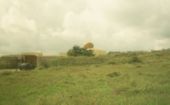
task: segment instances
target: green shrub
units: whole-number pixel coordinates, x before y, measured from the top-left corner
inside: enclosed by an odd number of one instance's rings
[[[78,46],[75,46],[67,52],[67,55],[70,56],[94,56],[93,51],[92,50],[88,50],[84,48],[82,48]]]
[[[48,60],[43,60],[39,61],[39,64],[38,69],[49,68],[50,67],[49,62]]]
[[[132,59],[129,60],[129,63],[141,63],[142,62],[141,59],[140,60],[138,56],[134,56],[130,58]]]

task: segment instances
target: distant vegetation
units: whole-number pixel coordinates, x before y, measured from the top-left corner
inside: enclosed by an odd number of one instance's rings
[[[143,52],[110,52],[106,55],[100,56],[93,56],[89,57],[83,56],[79,56],[73,57],[75,56],[61,57],[57,57],[47,58],[45,57],[39,61],[39,65],[46,68],[60,66],[71,66],[88,65],[96,65],[109,64],[113,65],[120,64],[141,64],[141,63],[145,64],[157,62],[161,62],[165,61],[170,60],[170,50],[163,50],[161,51]]]
[[[49,57],[43,56],[38,59],[38,68],[47,68],[61,66],[70,66],[89,65],[94,65],[109,64],[113,65],[118,64],[137,64],[144,63],[144,64],[156,62],[160,62],[166,60],[170,60],[170,49],[157,51],[145,52],[141,51],[135,52],[109,52],[108,54],[100,56],[93,56],[93,54],[91,50],[87,50],[78,46],[75,46],[67,52],[69,56],[64,57],[60,56],[55,56]],[[17,59],[16,57],[12,57],[8,56],[10,57],[0,57],[0,69],[15,69],[17,66]]]
[[[93,51],[91,50],[87,50],[89,49],[82,48],[78,46],[75,46],[67,52],[67,55],[70,56],[75,56],[73,57],[82,56],[94,56]]]

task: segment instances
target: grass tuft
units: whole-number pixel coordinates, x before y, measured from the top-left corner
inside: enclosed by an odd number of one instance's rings
[[[107,74],[107,76],[113,78],[113,77],[117,77],[121,75],[122,74],[118,72],[115,72]]]

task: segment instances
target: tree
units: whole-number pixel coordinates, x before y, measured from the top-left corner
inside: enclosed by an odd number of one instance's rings
[[[73,48],[68,51],[67,54],[69,56],[94,56],[94,55],[92,50],[88,50],[84,48],[82,48],[76,45],[77,46],[73,46]]]
[[[87,43],[82,47],[86,49],[94,48],[94,44],[90,42]]]

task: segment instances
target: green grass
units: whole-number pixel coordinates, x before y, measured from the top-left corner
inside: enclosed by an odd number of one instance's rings
[[[96,57],[62,57],[46,58],[40,59],[39,63],[39,67],[34,70],[30,71],[0,70],[0,105],[170,105],[170,51],[168,50],[163,51],[143,52],[114,53],[111,53],[108,55]]]
[[[0,73],[0,105],[170,105],[170,69],[170,61],[165,61],[163,62],[142,63],[134,64],[114,64],[90,65],[82,66],[84,65],[74,66],[60,66],[47,68],[45,69],[29,71],[6,72],[4,71]]]

